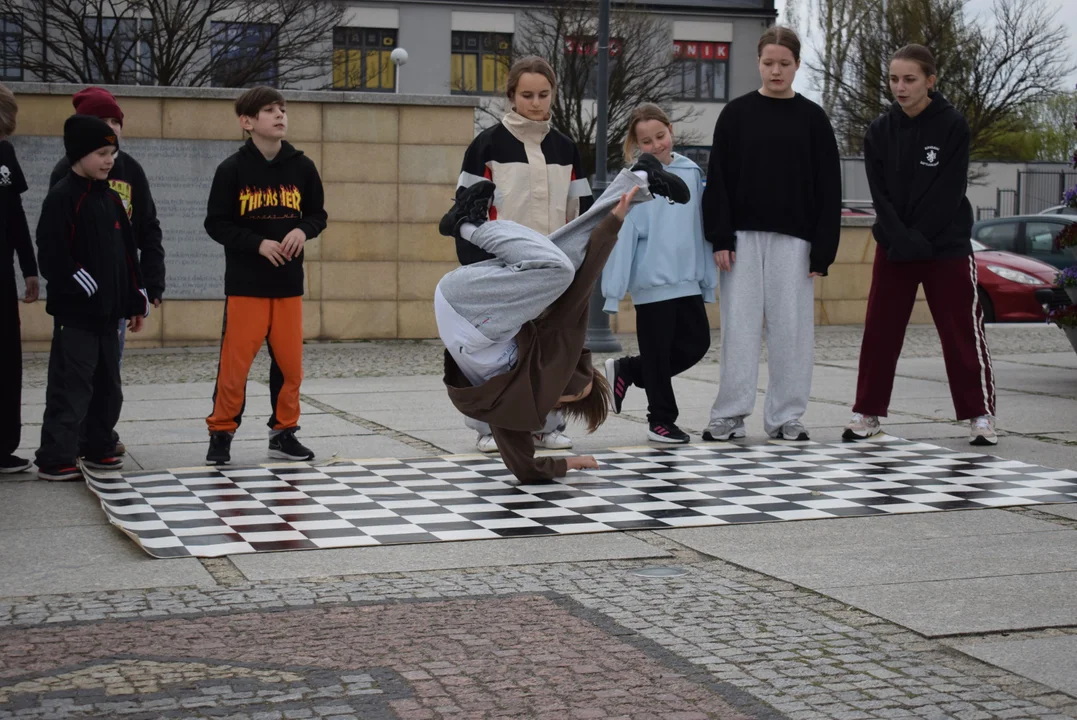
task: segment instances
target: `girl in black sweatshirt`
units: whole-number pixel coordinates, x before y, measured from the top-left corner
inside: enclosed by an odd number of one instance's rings
[[[765,319],[768,353],[769,379],[763,422],[765,431],[772,437],[803,441],[810,438],[800,419],[807,407],[813,368],[814,318],[814,278],[826,274],[837,253],[841,212],[841,180],[838,150],[831,125],[823,109],[791,89],[799,63],[800,41],[791,29],[772,26],[760,39],[758,50],[762,88],[729,102],[717,121],[702,205],[705,238],[712,244],[719,269],[720,305],[722,334],[720,387],[703,440],[726,440],[745,436],[744,418],[754,410],[762,338]]]
[[[881,431],[879,418],[887,415],[898,358],[920,284],[924,286],[926,298],[942,342],[950,388],[958,419],[970,421],[970,442],[975,445],[996,445],[994,380],[977,291],[977,271],[970,240],[973,217],[966,195],[970,133],[966,120],[941,94],[933,91],[936,79],[935,59],[926,47],[910,44],[895,52],[890,64],[890,88],[896,99],[888,112],[871,123],[864,144],[865,164],[876,215],[873,232],[877,245],[860,359],[855,413],[843,436],[849,441],[869,437]]]

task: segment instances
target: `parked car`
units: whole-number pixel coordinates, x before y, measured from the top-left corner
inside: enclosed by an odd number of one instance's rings
[[[1037,214],[1044,215],[1077,215],[1077,208],[1070,207],[1066,205],[1057,205],[1041,211]]]
[[[1043,321],[1047,318],[1043,306],[1043,295],[1037,298],[1038,291],[1053,292],[1057,268],[1042,261],[1010,252],[995,250],[976,240],[972,240],[974,255],[977,266],[979,295],[985,322],[1008,322]]]
[[[1003,251],[1021,255],[1050,264],[1060,270],[1075,264],[1074,256],[1058,246],[1058,235],[1066,225],[1077,222],[1077,215],[1056,215],[1025,215],[982,220],[975,223],[972,232],[973,238],[993,250]]]

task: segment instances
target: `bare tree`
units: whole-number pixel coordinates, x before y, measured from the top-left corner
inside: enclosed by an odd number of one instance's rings
[[[926,45],[934,52],[939,68],[938,88],[970,122],[972,155],[983,155],[995,141],[1019,128],[1021,110],[1050,96],[1073,66],[1067,48],[1067,35],[1043,0],[995,0],[991,26],[965,17],[966,0],[890,0],[885,6],[877,0],[860,0],[864,21],[851,30],[845,53],[835,53],[809,66],[820,85],[832,89],[833,104],[830,110],[843,150],[859,153],[867,126],[889,107],[891,101],[886,70],[887,59],[896,49],[911,42]]]
[[[241,87],[264,82],[285,87],[327,77],[332,59],[329,43],[343,13],[341,6],[320,0],[0,0],[0,12],[20,18],[24,40],[23,70],[43,80],[82,83]]]
[[[596,3],[555,0],[547,5],[526,12],[514,40],[513,58],[537,55],[550,61],[558,80],[558,92],[551,109],[551,124],[578,143],[588,176],[594,171],[597,110],[594,100],[597,77],[597,58],[595,51],[598,9]],[[611,55],[608,91],[608,156],[611,167],[620,167],[628,118],[633,109],[644,102],[655,102],[668,110],[674,123],[685,121],[699,114],[692,106],[673,102],[678,97],[682,68],[673,54],[672,30],[662,17],[631,5],[620,5],[612,11],[610,21]],[[703,139],[690,132],[680,132],[674,135],[679,145],[699,144]]]

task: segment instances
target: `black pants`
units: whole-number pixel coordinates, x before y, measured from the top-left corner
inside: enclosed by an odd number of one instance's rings
[[[21,399],[22,365],[21,336],[17,289],[13,270],[0,270],[3,275],[0,279],[0,366],[6,369],[0,374],[0,458],[5,458],[15,452],[21,441]]]
[[[38,466],[64,466],[73,464],[79,452],[79,428],[85,422],[86,441],[84,454],[91,457],[111,453],[114,446],[112,432],[120,416],[123,400],[119,366],[119,341],[115,322],[98,332],[94,332],[63,325],[55,319],[49,362],[45,409],[40,447],[36,456]]]
[[[703,358],[710,346],[710,330],[704,302],[701,296],[697,295],[635,306],[640,355],[629,358],[624,365],[626,380],[646,391],[648,402],[648,422],[653,423],[676,423],[679,413],[672,385],[672,378],[690,368]]]

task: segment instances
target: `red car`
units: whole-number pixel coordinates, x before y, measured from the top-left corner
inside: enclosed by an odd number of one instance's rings
[[[985,322],[1002,322],[1045,321],[1046,315],[1041,301],[1036,298],[1037,291],[1053,291],[1058,268],[1039,260],[1005,251],[993,250],[976,240],[972,240],[979,282],[978,287]]]

